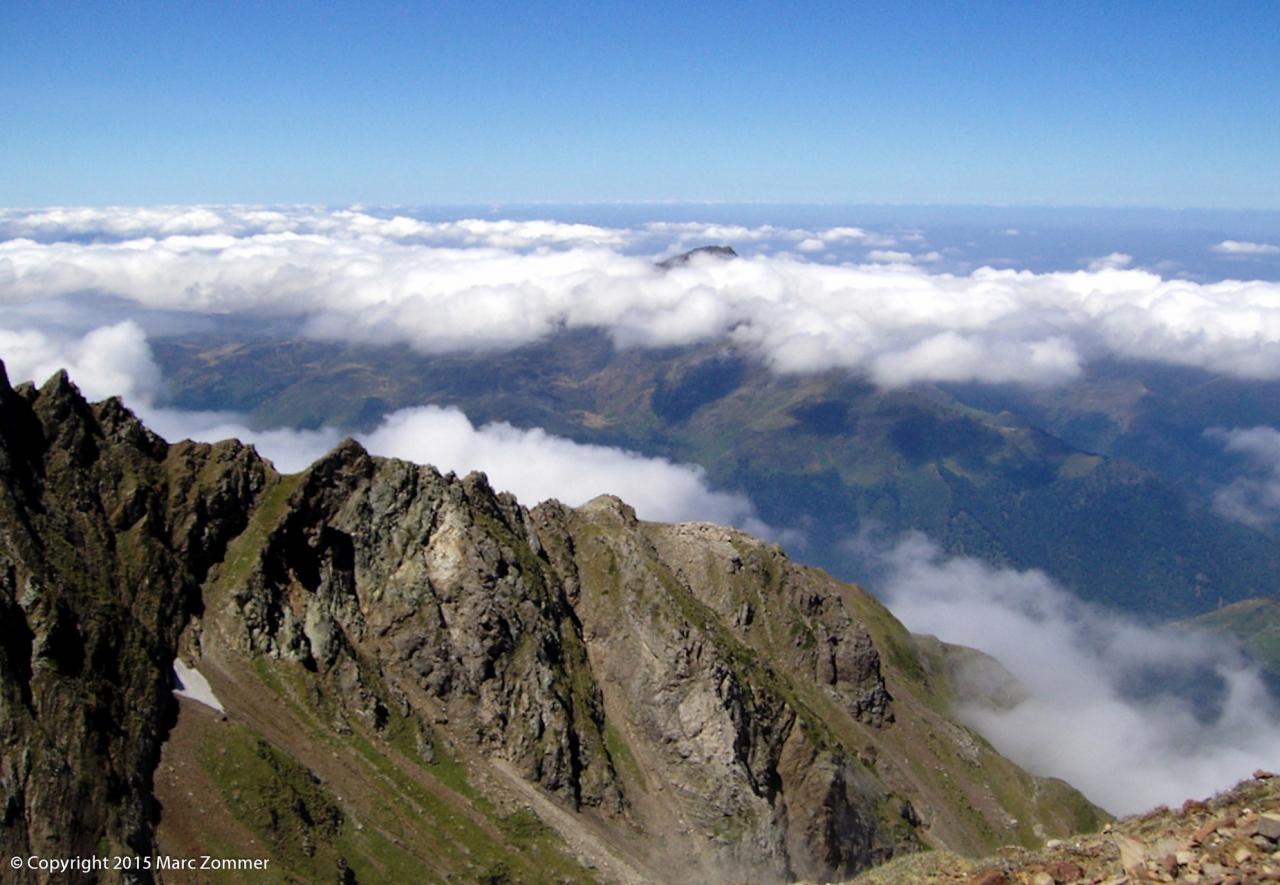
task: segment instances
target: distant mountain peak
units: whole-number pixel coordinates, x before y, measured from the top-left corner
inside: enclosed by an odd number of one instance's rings
[[[694,258],[711,257],[725,260],[740,257],[732,247],[725,245],[708,245],[698,247],[657,262],[657,267],[663,270],[667,270],[688,265]]]

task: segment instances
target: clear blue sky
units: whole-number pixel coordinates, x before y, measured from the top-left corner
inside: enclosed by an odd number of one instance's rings
[[[0,205],[190,202],[442,203],[512,201],[698,200],[1189,206],[1280,209],[1280,2],[774,3],[453,3],[71,3],[0,0]]]

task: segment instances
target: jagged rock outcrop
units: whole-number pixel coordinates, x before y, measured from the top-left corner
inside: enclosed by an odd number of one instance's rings
[[[200,581],[243,526],[274,471],[239,443],[171,446],[144,428],[116,399],[89,406],[62,372],[38,390],[27,384],[13,390],[0,365],[0,605],[4,636],[0,648],[0,735],[5,808],[0,848],[6,856],[80,857],[103,847],[141,852],[151,849],[151,777],[165,732],[176,712],[169,675],[179,634],[187,617],[201,606]]]
[[[240,841],[267,846],[279,866],[304,879],[337,865],[348,879],[389,879],[421,867],[434,876],[493,880],[752,878],[761,882],[851,874],[895,854],[930,845],[973,850],[1091,824],[1098,812],[1063,784],[1032,779],[946,717],[940,666],[866,593],[790,562],[781,550],[730,528],[643,523],[624,502],[605,496],[575,510],[553,501],[528,510],[476,473],[464,478],[369,454],[349,440],[302,474],[282,477],[245,445],[166,444],[114,400],[89,406],[61,374],[39,390],[0,383],[0,601],[5,611],[1,663],[5,853],[67,856],[103,848],[142,855]],[[227,708],[224,720],[177,704],[169,691],[177,655],[204,673]]]

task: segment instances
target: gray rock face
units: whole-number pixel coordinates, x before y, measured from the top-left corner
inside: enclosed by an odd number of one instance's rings
[[[373,458],[350,441],[308,470],[288,501],[285,514],[269,535],[251,575],[234,590],[232,601],[242,651],[295,660],[334,683],[354,701],[353,708],[370,723],[388,715],[378,685],[395,686],[396,706],[408,704],[402,685],[437,703],[480,747],[513,763],[521,773],[574,804],[621,806],[601,736],[603,716],[572,610],[557,577],[537,556],[527,513],[508,496],[495,494],[479,474],[457,481],[430,468]]]
[[[718,608],[739,607],[738,593],[703,578],[723,567],[716,557],[740,558],[735,541],[762,572],[758,542],[732,531],[712,554],[698,527],[661,527],[640,523],[624,503],[605,497],[575,512],[553,502],[528,512],[507,495],[494,494],[481,474],[445,478],[432,469],[372,457],[348,442],[303,475],[248,578],[231,595],[233,641],[246,653],[294,660],[326,678],[366,722],[377,723],[380,705],[413,707],[410,695],[427,696],[479,752],[500,758],[574,808],[593,807],[647,829],[668,825],[631,800],[639,785],[626,783],[604,735],[609,724],[644,758],[648,791],[659,790],[681,824],[672,836],[709,868],[751,870],[781,881],[798,870],[849,873],[893,852],[896,837],[879,831],[875,804],[885,791],[853,756],[814,742],[823,723],[796,710],[786,678],[759,664],[749,638],[724,627]],[[796,617],[822,641],[794,652],[796,666],[848,709],[852,718],[879,726],[893,717],[871,638],[838,603],[802,589],[786,589],[774,606],[803,605]],[[743,571],[740,583],[752,585],[758,575]]]

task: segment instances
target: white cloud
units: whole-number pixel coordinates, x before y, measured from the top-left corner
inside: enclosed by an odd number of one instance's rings
[[[1227,450],[1245,456],[1253,469],[1252,475],[1241,476],[1214,494],[1214,508],[1225,517],[1255,527],[1262,527],[1280,520],[1280,431],[1269,427],[1259,426],[1250,428],[1211,428],[1205,434],[1221,442]]]
[[[755,518],[754,509],[745,496],[712,491],[701,467],[674,463],[662,458],[648,458],[619,448],[581,444],[546,433],[543,429],[518,429],[503,421],[476,427],[458,409],[429,406],[398,411],[388,416],[378,428],[360,439],[371,452],[433,465],[460,473],[483,469],[495,488],[510,490],[526,505],[555,497],[575,507],[601,494],[614,494],[631,504],[642,518],[661,521],[704,520],[740,526]]]
[[[868,252],[867,257],[869,261],[880,263],[904,263],[909,264],[913,262],[914,258],[911,252],[888,250],[875,249]]]
[[[1166,362],[1251,378],[1280,378],[1280,282],[1230,280],[1206,285],[1129,268],[1129,256],[1114,253],[1083,271],[1048,273],[980,268],[968,274],[932,273],[919,265],[941,259],[939,254],[872,249],[869,257],[888,264],[834,265],[781,254],[728,261],[701,261],[660,272],[650,257],[625,254],[620,244],[651,243],[663,255],[679,242],[782,242],[795,252],[843,242],[869,247],[877,236],[855,227],[814,230],[657,222],[629,230],[550,222],[465,219],[438,223],[350,210],[181,207],[171,210],[58,210],[0,216],[0,229],[39,235],[0,242],[0,305],[34,315],[33,305],[98,293],[154,311],[291,317],[311,336],[348,341],[407,343],[426,352],[511,347],[569,328],[602,327],[621,345],[660,346],[731,337],[782,373],[843,369],[870,373],[882,385],[934,380],[968,380],[1052,384],[1074,376],[1088,360],[1102,356]],[[88,241],[66,239],[84,231]]]
[[[978,381],[990,383],[1019,383],[1032,376],[1043,383],[1055,383],[1073,378],[1081,372],[1081,357],[1066,338],[1053,338],[1031,342],[986,341],[981,336],[965,336],[947,330],[908,348],[879,356],[872,362],[872,375],[883,383],[892,386],[903,386],[919,381]]]
[[[6,237],[56,241],[68,238],[110,242],[137,239],[216,236],[241,238],[275,234],[315,235],[340,239],[375,239],[440,246],[486,246],[515,249],[572,245],[621,245],[629,235],[625,231],[583,224],[557,222],[548,220],[464,219],[441,222],[424,221],[404,215],[376,215],[355,209],[332,210],[302,206],[270,208],[245,206],[164,206],[156,207],[55,208],[33,211],[0,211],[0,233]]]
[[[1211,247],[1212,251],[1223,254],[1239,256],[1252,256],[1280,254],[1280,246],[1268,244],[1245,241],[1225,240]]]
[[[11,381],[45,379],[65,367],[89,399],[97,400],[117,395],[135,401],[149,401],[160,387],[160,372],[154,361],[143,330],[131,320],[100,327],[80,337],[65,337],[46,333],[37,329],[7,329],[0,326],[0,353]]]
[[[1009,711],[975,707],[958,711],[1002,752],[1035,772],[1064,778],[1111,812],[1126,813],[1207,796],[1280,758],[1280,713],[1261,680],[1223,641],[1174,627],[1151,627],[1077,600],[1040,572],[1001,569],[964,557],[947,558],[925,537],[910,533],[881,558],[886,571],[877,593],[911,630],[982,650],[1000,660],[1028,688],[1029,698]]]
[[[861,228],[855,227],[844,226],[825,229],[816,236],[824,241],[831,242],[849,239],[863,241],[873,238],[868,232]]]
[[[1091,272],[1119,269],[1124,269],[1132,264],[1133,256],[1125,253],[1115,252],[1105,256],[1091,260],[1086,268]]]
[[[648,234],[671,238],[679,247],[692,241],[698,245],[711,244],[749,243],[774,239],[779,237],[792,238],[789,231],[770,225],[748,227],[741,225],[695,222],[651,222],[643,225],[643,231]]]

